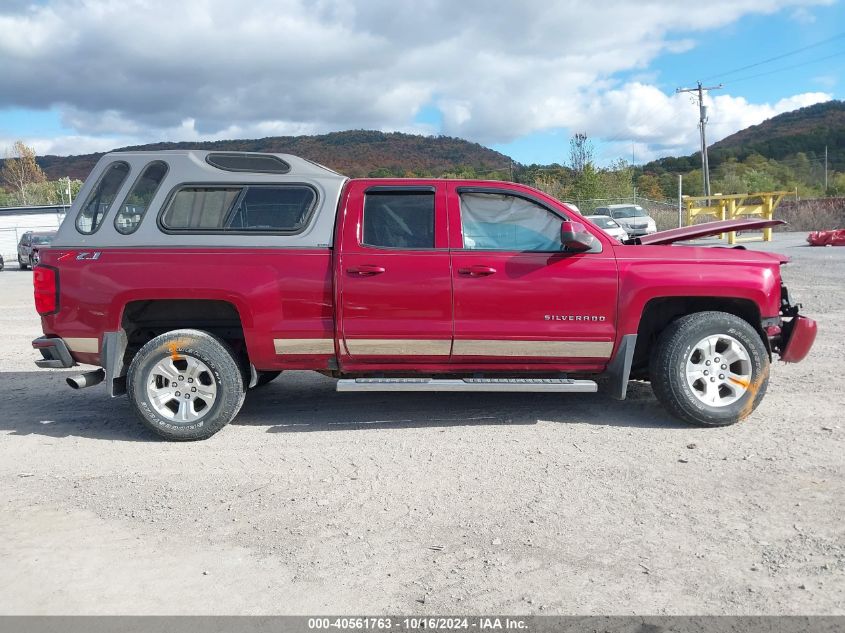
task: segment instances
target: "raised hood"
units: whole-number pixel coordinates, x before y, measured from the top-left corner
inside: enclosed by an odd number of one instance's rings
[[[782,220],[748,219],[734,219],[697,224],[692,226],[677,228],[629,239],[624,243],[629,244],[654,245],[666,245],[680,241],[684,241],[721,234],[727,232],[757,230],[786,223]]]

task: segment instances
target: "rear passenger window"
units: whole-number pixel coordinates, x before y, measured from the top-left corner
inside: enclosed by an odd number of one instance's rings
[[[137,229],[168,170],[167,164],[161,161],[155,161],[146,166],[144,170],[122,203],[115,218],[115,228],[122,234],[131,234]]]
[[[406,191],[390,191],[388,192],[368,192],[365,199],[363,241],[366,245],[379,247],[419,249],[434,248],[435,242],[434,232],[435,212],[434,192]]]
[[[99,181],[91,192],[80,210],[76,220],[76,226],[79,232],[86,234],[92,234],[98,229],[117,195],[130,170],[128,163],[121,161],[110,164],[103,173]]]
[[[305,228],[315,208],[316,193],[312,188],[302,185],[278,185],[280,186],[198,187],[183,188],[176,193],[162,218],[162,224],[166,229],[191,231],[297,233]]]

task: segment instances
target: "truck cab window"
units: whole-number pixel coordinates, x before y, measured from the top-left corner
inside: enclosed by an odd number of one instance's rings
[[[435,197],[433,191],[386,191],[384,192],[368,192],[365,197],[363,231],[363,244],[370,246],[389,248],[421,249],[434,248]]]
[[[463,233],[463,244],[465,249],[478,250],[549,252],[561,250],[560,231],[562,219],[543,207],[531,201],[514,195],[482,193],[462,193],[460,197],[461,218]]]

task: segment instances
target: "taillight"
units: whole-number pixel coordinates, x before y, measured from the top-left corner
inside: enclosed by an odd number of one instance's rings
[[[58,312],[59,303],[58,296],[59,289],[58,274],[58,270],[54,267],[43,265],[37,265],[33,270],[34,295],[35,307],[38,313],[42,315],[48,315]]]

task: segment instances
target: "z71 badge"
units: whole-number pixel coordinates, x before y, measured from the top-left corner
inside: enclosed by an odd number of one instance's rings
[[[101,252],[80,252],[75,259],[80,260],[97,260],[101,257]]]

